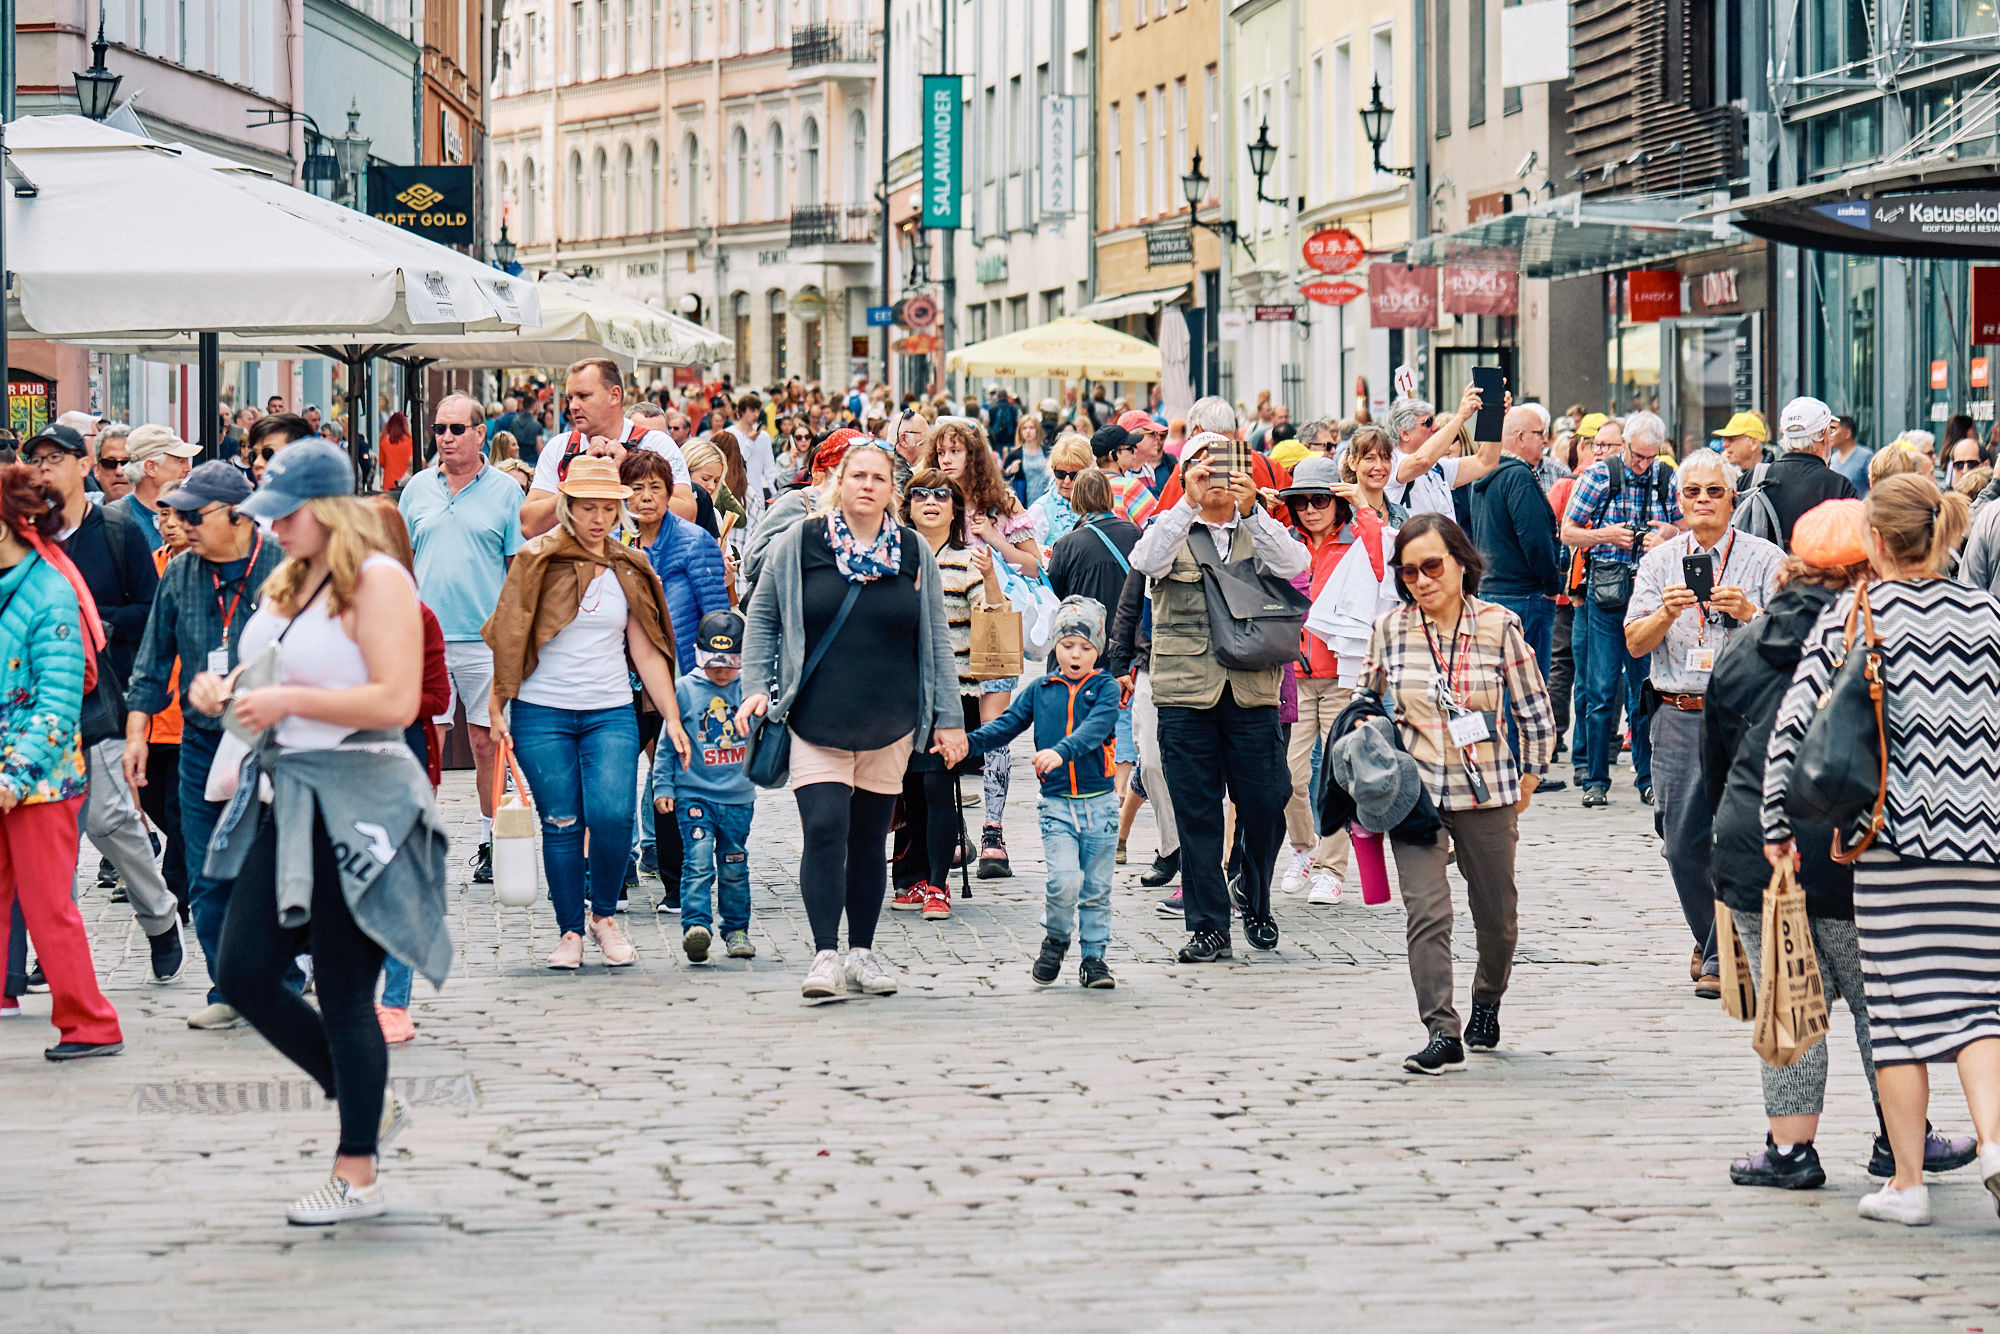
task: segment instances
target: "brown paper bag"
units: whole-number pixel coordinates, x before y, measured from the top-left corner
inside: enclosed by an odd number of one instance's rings
[[[1814,1044],[1824,1039],[1828,1029],[1828,1013],[1803,895],[1790,861],[1785,859],[1775,871],[1765,895],[1763,910],[1763,954],[1752,1048],[1771,1066],[1787,1067],[1796,1064]]]
[[[975,602],[971,608],[970,631],[970,668],[975,680],[986,681],[1004,679],[1020,675],[1024,659],[1023,623],[1021,613],[1007,608],[992,609]]]
[[[1753,1021],[1756,1017],[1756,983],[1749,966],[1746,953],[1735,929],[1731,912],[1725,903],[1717,899],[1715,906],[1715,926],[1719,958],[1722,1005],[1725,1013],[1740,1021]]]

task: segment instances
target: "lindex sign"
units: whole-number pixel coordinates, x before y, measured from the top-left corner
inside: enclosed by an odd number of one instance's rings
[[[1302,295],[1314,303],[1335,306],[1344,306],[1365,293],[1364,288],[1354,282],[1326,280],[1322,279],[1304,284],[1300,290]]]
[[[1344,228],[1327,228],[1316,232],[1303,242],[1302,255],[1307,265],[1319,272],[1331,274],[1345,273],[1357,268],[1365,257],[1365,248],[1357,235]]]

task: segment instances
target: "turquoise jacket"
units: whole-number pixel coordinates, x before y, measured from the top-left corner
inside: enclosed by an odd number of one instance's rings
[[[17,795],[22,805],[80,798],[86,791],[86,775],[78,732],[85,670],[85,656],[80,633],[80,608],[74,590],[62,574],[37,555],[32,555],[0,574],[0,783]]]

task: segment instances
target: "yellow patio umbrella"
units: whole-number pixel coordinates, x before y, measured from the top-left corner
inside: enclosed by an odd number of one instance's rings
[[[974,376],[1062,378],[1113,381],[1159,381],[1162,371],[1162,356],[1157,346],[1092,321],[1068,317],[961,348],[949,354],[946,368]]]

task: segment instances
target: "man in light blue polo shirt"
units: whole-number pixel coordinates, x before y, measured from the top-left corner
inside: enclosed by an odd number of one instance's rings
[[[441,622],[454,700],[464,701],[482,818],[482,840],[472,862],[474,883],[491,883],[492,773],[493,750],[488,703],[493,677],[493,656],[480,631],[495,609],[511,557],[521,545],[521,487],[507,475],[487,465],[483,450],[486,432],[482,405],[468,396],[453,393],[438,403],[432,428],[439,463],[413,477],[403,490],[399,507],[409,529],[414,550],[420,596]],[[436,721],[448,728],[454,712],[449,704]]]

